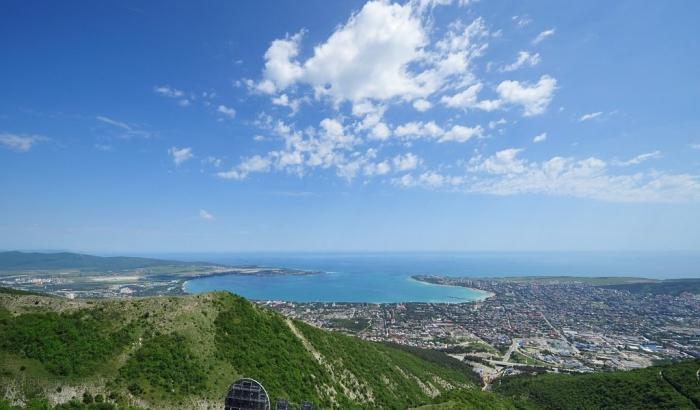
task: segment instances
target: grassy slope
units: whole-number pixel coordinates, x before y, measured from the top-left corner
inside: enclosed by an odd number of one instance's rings
[[[310,400],[322,408],[405,408],[432,402],[435,395],[459,388],[475,391],[473,384],[461,371],[389,346],[363,341],[336,333],[330,333],[296,322],[290,322],[276,313],[256,307],[243,299],[226,293],[203,294],[194,296],[150,298],[135,300],[80,301],[21,294],[1,293],[0,298],[0,334],[7,335],[0,343],[0,398],[4,395],[14,400],[37,396],[63,402],[73,397],[81,398],[84,391],[108,397],[122,408],[129,404],[147,408],[218,408],[229,384],[240,376],[254,377],[265,385],[272,398],[285,398],[291,401]]]

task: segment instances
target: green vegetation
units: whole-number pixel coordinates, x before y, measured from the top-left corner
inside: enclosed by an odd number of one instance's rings
[[[342,318],[344,319],[331,319],[329,324],[333,328],[345,330],[352,332],[359,332],[367,328],[370,324],[370,320],[365,318],[349,319]]]
[[[503,378],[495,384],[495,391],[514,400],[520,409],[589,409],[612,408],[639,409],[695,409],[693,403],[685,395],[698,390],[698,381],[692,370],[694,366],[687,363],[694,363],[696,370],[699,366],[697,361],[687,362],[626,372],[603,373],[579,375],[547,374],[535,376],[525,375]],[[665,379],[666,374],[672,375],[682,390],[676,388]]]
[[[305,337],[333,368],[343,368],[347,371],[335,376],[349,396],[371,408],[381,408],[385,407],[404,408],[415,406],[426,402],[426,396],[430,397],[455,388],[468,387],[470,383],[461,371],[424,360],[411,353],[382,344],[359,341],[355,338],[334,332],[327,332],[302,323],[295,323]],[[339,401],[340,408],[354,407],[352,402]]]
[[[61,314],[53,312],[31,313],[11,318],[6,309],[4,313],[0,313],[0,334],[4,334],[0,341],[0,349],[40,361],[51,374],[62,376],[83,376],[89,374],[101,363],[118,352],[127,345],[131,338],[131,333],[128,326],[112,329],[112,323],[119,323],[121,318],[117,315],[110,315],[98,310],[80,310],[73,313]]]
[[[138,396],[147,391],[154,391],[167,392],[172,395],[181,396],[191,394],[202,393],[205,389],[206,374],[204,370],[188,346],[184,337],[176,334],[157,336],[149,340],[130,357],[126,363],[120,370],[120,380],[127,385],[127,389],[133,394]]]
[[[283,398],[293,402],[308,400],[323,408],[404,408],[432,403],[434,397],[454,389],[475,389],[470,373],[463,364],[439,352],[415,350],[364,341],[340,333],[323,331],[298,322],[289,321],[275,312],[255,306],[244,299],[224,292],[189,296],[93,301],[40,297],[12,292],[0,294],[0,390],[0,398],[12,391],[12,397],[28,401],[28,409],[51,409],[42,399],[65,401],[76,399],[54,409],[123,409],[136,402],[148,409],[176,409],[197,407],[202,403],[211,408],[219,407],[230,383],[242,376],[253,377],[263,383],[273,399]]]
[[[221,311],[215,321],[216,329],[216,342],[221,359],[234,365],[239,374],[251,377],[264,383],[266,389],[273,398],[283,397],[296,402],[316,398],[317,404],[330,405],[330,398],[315,390],[317,385],[330,385],[335,388],[332,382],[323,369],[304,347],[300,340],[293,334],[283,318],[274,312],[258,309],[242,298],[228,297],[222,300],[220,304]]]
[[[328,332],[281,316],[228,293],[216,293],[191,296],[91,301],[41,297],[14,292],[0,293],[0,397],[12,397],[26,403],[21,410],[110,410],[133,409],[134,402],[147,409],[218,408],[230,383],[242,376],[253,377],[264,384],[272,399],[283,398],[293,402],[309,399],[319,408],[355,409],[359,408],[482,409],[694,408],[700,400],[700,384],[697,378],[700,361],[666,364],[638,371],[579,375],[548,374],[505,378],[494,384],[496,393],[481,392],[478,379],[467,365],[441,352],[396,345],[367,342],[338,332]],[[20,410],[0,399],[0,410]],[[64,403],[51,407],[47,401]]]
[[[493,393],[484,392],[478,389],[463,389],[459,390],[454,390],[441,395],[435,398],[433,404],[418,407],[414,410],[454,410],[477,409],[500,410],[508,410],[517,408],[513,401]]]
[[[700,279],[694,278],[696,279],[671,279],[649,283],[638,283],[616,284],[605,286],[607,288],[628,291],[632,293],[653,294],[665,294],[677,296],[683,293],[687,293],[700,294]]]

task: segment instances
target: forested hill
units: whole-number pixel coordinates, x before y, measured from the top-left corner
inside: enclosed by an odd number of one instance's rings
[[[533,376],[522,375],[503,379],[495,385],[495,392],[518,401],[519,408],[544,409],[692,409],[700,408],[700,360],[695,359],[671,364],[655,366],[637,370],[578,375],[548,374]]]
[[[178,297],[160,297],[125,300],[67,300],[7,291],[0,293],[0,380],[0,397],[17,404],[33,397],[37,400],[26,408],[47,409],[46,399],[54,405],[75,399],[74,403],[56,409],[106,408],[181,409],[220,409],[229,384],[242,376],[253,377],[264,384],[272,399],[283,398],[295,403],[305,400],[315,403],[318,408],[390,408],[403,409],[431,403],[446,393],[459,390],[461,395],[481,404],[477,408],[513,408],[511,402],[481,391],[473,382],[471,371],[466,365],[443,354],[422,356],[397,348],[315,328],[254,305],[242,298],[224,292]],[[100,400],[100,407],[83,403]],[[0,409],[7,408],[9,402],[0,402]]]
[[[225,292],[176,297],[158,297],[122,300],[73,300],[0,289],[0,410],[220,409],[228,385],[241,376],[252,377],[262,382],[273,399],[282,398],[298,404],[302,399],[313,402],[318,409],[508,409],[693,409],[700,405],[700,361],[694,360],[632,371],[577,375],[554,374],[507,376],[493,383],[495,393],[481,392],[468,365],[439,352],[368,342],[294,321]]]
[[[84,269],[113,271],[142,268],[163,265],[183,265],[192,263],[147,258],[131,257],[104,257],[65,252],[53,253],[21,252],[17,251],[0,252],[0,271],[21,270],[41,270],[64,269]]]

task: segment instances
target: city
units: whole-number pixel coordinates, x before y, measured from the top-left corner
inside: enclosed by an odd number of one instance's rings
[[[592,285],[583,281],[549,279],[531,280],[514,280],[435,277],[418,277],[418,279],[434,283],[464,286],[491,292],[493,296],[478,302],[446,304],[385,304],[257,302],[287,315],[319,327],[354,334],[364,339],[442,350],[470,363],[486,383],[501,374],[518,374],[522,368],[558,372],[588,372],[617,369],[624,370],[645,367],[664,360],[700,357],[700,294],[667,295],[642,295]]]

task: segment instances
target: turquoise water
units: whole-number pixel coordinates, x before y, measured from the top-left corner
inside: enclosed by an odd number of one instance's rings
[[[172,259],[205,261],[238,265],[253,265],[291,268],[325,272],[319,275],[299,276],[220,276],[193,280],[186,283],[185,290],[192,293],[220,290],[227,290],[251,299],[268,300],[385,303],[406,302],[458,302],[479,299],[485,296],[482,292],[458,287],[429,285],[414,281],[410,277],[417,274],[482,277],[548,275],[579,276],[630,276],[662,279],[685,277],[700,277],[700,253],[671,252],[667,253],[632,252],[606,253],[584,252],[490,253],[326,253],[272,254],[260,253],[238,254],[185,254],[153,255]]]

